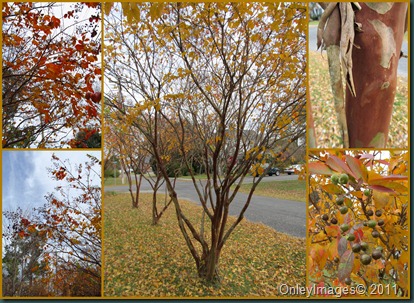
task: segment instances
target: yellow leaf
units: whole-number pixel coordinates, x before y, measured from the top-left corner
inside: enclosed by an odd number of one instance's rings
[[[379,209],[385,208],[389,203],[390,201],[390,197],[389,193],[382,192],[375,190],[373,190],[373,197],[376,208]]]
[[[163,12],[164,7],[164,3],[152,3],[150,10],[150,16],[152,21],[156,20],[156,19],[160,18]]]
[[[80,244],[80,241],[74,238],[70,239],[71,244],[76,245],[76,244]]]
[[[127,2],[122,2],[122,5],[123,13],[127,18],[128,23],[132,24],[132,23],[136,22],[140,22],[140,10],[138,9],[138,5],[137,3]]]
[[[104,4],[105,10],[105,14],[108,15],[109,15],[112,8],[114,4],[113,2],[107,2],[105,3]]]

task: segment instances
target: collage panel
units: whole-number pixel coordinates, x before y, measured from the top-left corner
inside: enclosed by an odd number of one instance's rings
[[[2,255],[1,298],[8,299],[230,299],[410,299],[411,210],[410,197],[409,9],[408,2],[162,2],[134,2],[2,2],[2,132],[1,159]]]
[[[308,247],[308,286],[314,290],[314,294],[323,297],[348,297],[403,298],[409,296],[410,274],[410,237],[409,160],[409,152],[402,150],[335,150],[320,150],[310,152],[309,168]]]
[[[101,296],[101,151],[73,151],[69,152],[59,151],[2,151],[2,297],[7,298],[16,297],[20,298],[55,297],[92,297]]]
[[[306,96],[306,47],[307,5],[299,3],[215,3],[144,3],[107,3],[104,20],[105,40],[105,189],[104,296],[112,298],[218,298],[223,297],[246,298],[301,296],[289,290],[297,286],[305,287],[306,181],[297,177],[305,168]]]
[[[409,51],[408,2],[327,3],[309,3],[310,18],[308,34],[309,55],[308,145],[308,185],[307,284],[309,295],[322,298],[410,298],[410,240],[409,125],[408,55]]]
[[[101,39],[101,3],[4,2],[2,6],[3,19],[2,29],[2,148],[101,148]]]
[[[408,148],[409,133],[408,56],[408,2],[377,2],[357,3],[345,2],[340,4],[326,2],[321,4],[310,3],[310,16],[311,20],[309,28],[309,79],[310,105],[309,117],[311,121],[309,136],[309,148],[394,148],[401,149]],[[346,15],[347,23],[340,23]]]

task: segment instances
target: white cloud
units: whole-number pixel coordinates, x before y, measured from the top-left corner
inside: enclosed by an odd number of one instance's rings
[[[3,154],[3,210],[15,210],[18,206],[24,210],[28,210],[34,207],[42,206],[45,202],[44,196],[55,191],[55,187],[59,185],[59,182],[52,180],[51,175],[47,169],[52,167],[51,157],[53,153],[63,161],[68,159],[73,169],[75,164],[79,164],[89,160],[86,154],[90,154],[100,159],[102,155],[100,151],[14,151],[5,151]],[[97,184],[101,180],[96,180]]]

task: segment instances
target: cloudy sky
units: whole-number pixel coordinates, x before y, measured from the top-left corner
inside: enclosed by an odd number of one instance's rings
[[[25,210],[27,210],[44,205],[46,201],[44,197],[47,193],[54,192],[54,188],[60,183],[51,179],[51,176],[47,169],[52,167],[51,157],[53,153],[62,160],[69,159],[71,165],[83,163],[90,159],[85,155],[89,154],[101,159],[101,151],[72,151],[68,152],[64,151],[3,151],[2,170],[2,179],[3,183],[2,190],[2,197],[3,211],[8,210],[15,210],[19,207]],[[94,180],[94,184],[99,184],[101,180]]]

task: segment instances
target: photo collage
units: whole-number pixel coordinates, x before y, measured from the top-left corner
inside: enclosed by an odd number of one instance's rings
[[[304,299],[410,299],[411,212],[410,201],[410,6],[408,2],[2,2],[2,137],[1,158],[2,252],[1,299],[130,299]]]

